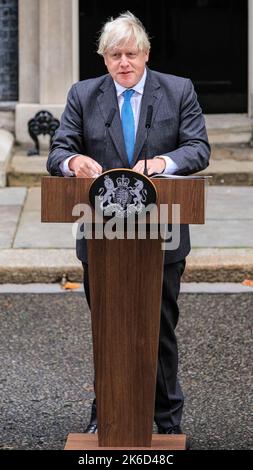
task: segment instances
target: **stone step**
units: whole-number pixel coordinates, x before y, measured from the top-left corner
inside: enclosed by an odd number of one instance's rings
[[[211,175],[210,184],[221,185],[244,185],[248,186],[253,184],[253,148],[249,146],[215,146],[212,146],[212,153],[209,167],[201,173],[205,175]],[[47,153],[43,151],[40,156],[32,156],[28,157],[24,148],[16,148],[7,170],[7,182],[8,186],[18,186],[27,187],[40,186],[41,176],[47,175],[46,167]]]
[[[253,161],[253,146],[247,145],[212,145],[212,149],[211,156],[212,160],[222,160],[249,161]]]
[[[207,175],[211,175],[210,184],[213,185],[230,185],[251,186],[253,183],[253,160],[238,161],[229,159],[219,160],[212,159],[208,168],[199,174]],[[40,186],[42,176],[47,175],[45,168],[47,157],[40,156],[38,157],[30,157],[14,156],[8,171],[7,182],[8,180],[8,186],[19,187],[29,187]]]
[[[41,182],[41,177],[48,174],[46,168],[47,157],[47,153],[43,152],[38,156],[27,156],[27,151],[23,148],[15,148],[13,154],[12,158],[7,171],[7,178],[8,186],[18,186],[27,187],[40,186]]]
[[[252,141],[252,119],[246,114],[235,113],[237,114],[213,114],[205,115],[206,126],[210,143],[215,144],[229,145],[248,144]]]
[[[248,160],[244,161],[239,161],[230,159],[218,160],[211,159],[209,167],[205,170],[199,173],[200,174],[213,176],[212,177],[209,182],[212,185],[241,186],[251,186],[253,183],[253,161]]]

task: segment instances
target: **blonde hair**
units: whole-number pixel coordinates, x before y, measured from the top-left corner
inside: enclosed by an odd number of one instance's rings
[[[129,11],[125,11],[127,12],[122,13],[115,19],[112,18],[104,24],[98,42],[98,48],[97,53],[103,56],[108,50],[112,50],[120,45],[124,45],[133,37],[136,41],[137,48],[141,51],[149,52],[150,48],[150,41],[147,33],[143,25],[139,19]]]

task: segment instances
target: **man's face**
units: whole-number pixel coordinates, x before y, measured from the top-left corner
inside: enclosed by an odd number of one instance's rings
[[[143,74],[145,69],[145,65],[148,60],[149,56],[149,52],[140,51],[137,47],[135,39],[131,39],[128,43],[123,46],[119,46],[114,49],[109,50],[105,53],[104,58],[105,64],[110,74],[114,80],[122,86],[126,88],[131,88],[137,84],[140,80]]]

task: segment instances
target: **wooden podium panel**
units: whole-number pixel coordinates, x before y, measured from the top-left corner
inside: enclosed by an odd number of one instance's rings
[[[41,218],[41,222],[52,222],[56,223],[67,222],[73,222],[78,218],[72,215],[73,207],[77,204],[89,204],[89,189],[94,179],[90,178],[77,178],[69,177],[61,178],[57,177],[43,176],[41,182],[42,197]],[[163,204],[168,204],[168,223],[172,223],[171,214],[171,204],[180,204],[180,224],[204,224],[205,218],[205,206],[204,202],[205,186],[205,177],[197,179],[178,179],[154,178],[152,181],[156,188],[158,196],[158,205]]]
[[[151,447],[98,447],[98,439],[97,435],[93,435],[78,433],[69,433],[67,441],[64,450],[85,450],[89,451],[94,450],[98,451],[109,450],[137,450],[156,451],[160,450],[164,451],[171,450],[186,450],[186,435],[182,434],[178,435],[165,435],[153,434],[152,437]]]
[[[111,240],[104,239],[100,240],[88,240],[88,252],[93,342],[95,374],[95,388],[97,400],[97,411],[99,427],[99,445],[104,447],[133,446],[150,446],[151,442],[154,412],[158,343],[160,323],[160,311],[164,252],[161,248],[161,240],[147,240],[133,239]]]

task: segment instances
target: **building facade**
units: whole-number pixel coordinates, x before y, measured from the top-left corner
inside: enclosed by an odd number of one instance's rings
[[[73,83],[79,80],[105,73],[103,61],[96,53],[96,35],[102,24],[107,18],[118,13],[113,1],[61,0],[0,0],[0,126],[15,132],[16,141],[24,145],[30,141],[27,131],[27,122],[39,110],[46,109],[59,118],[64,107],[68,90]],[[240,131],[234,140],[238,142],[250,142],[252,134],[253,98],[253,0],[158,0],[134,1],[120,2],[120,11],[131,10],[142,20],[150,34],[152,42],[150,67],[168,73],[173,73],[191,78],[196,88],[200,102],[208,121],[215,129],[215,123],[235,123]]]

